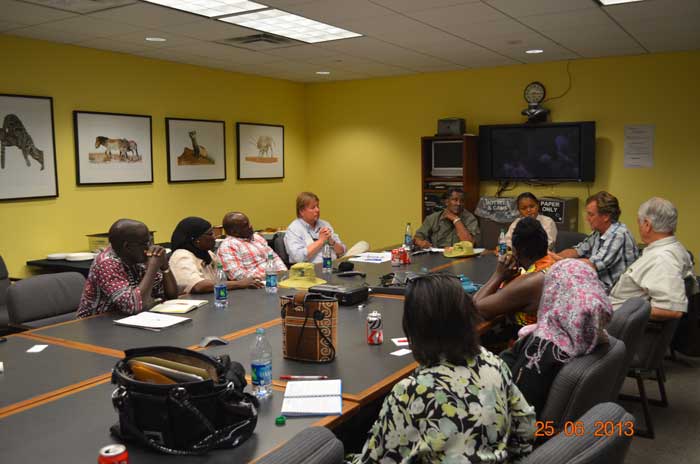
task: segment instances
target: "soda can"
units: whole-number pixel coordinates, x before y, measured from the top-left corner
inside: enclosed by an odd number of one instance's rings
[[[405,248],[401,248],[401,263],[404,264],[411,264],[411,259],[409,250]]]
[[[127,450],[125,446],[121,444],[112,444],[104,447],[100,449],[98,459],[98,464],[128,464],[128,455]]]
[[[391,265],[396,267],[401,265],[401,248],[391,249]]]
[[[372,311],[367,315],[366,322],[366,337],[368,345],[379,345],[383,343],[383,327],[382,318],[381,314],[377,311]]]

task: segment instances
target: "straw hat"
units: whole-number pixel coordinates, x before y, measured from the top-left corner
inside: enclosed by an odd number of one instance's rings
[[[279,283],[279,287],[284,288],[299,288],[306,289],[316,285],[326,284],[325,280],[316,277],[314,266],[312,263],[297,263],[292,266],[289,271],[289,277]]]
[[[455,243],[453,247],[446,247],[444,250],[444,256],[449,258],[460,257],[464,257],[471,256],[475,255],[474,248],[472,242],[468,241],[463,241]]]

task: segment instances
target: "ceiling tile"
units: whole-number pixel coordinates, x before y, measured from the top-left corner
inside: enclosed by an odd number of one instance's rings
[[[437,66],[447,64],[445,61],[410,50],[403,48],[368,37],[321,43],[319,46],[330,49],[384,63],[411,69],[417,70],[424,66]]]
[[[135,44],[141,46],[145,46],[149,49],[163,48],[189,44],[198,42],[197,40],[182,36],[168,33],[160,30],[143,29],[134,32],[116,35],[111,38],[124,42]],[[145,41],[145,37],[158,37],[165,38],[166,42],[149,42]]]
[[[10,30],[19,28],[23,27],[27,26],[26,25],[19,23],[0,20],[0,32],[10,31]]]
[[[220,44],[207,42],[193,42],[191,43],[177,46],[176,49],[195,55],[222,60],[233,60],[239,63],[263,63],[275,61],[279,61],[279,58],[274,57],[260,53]]]
[[[266,54],[279,57],[290,60],[310,61],[316,59],[335,56],[337,53],[331,50],[325,49],[318,46],[307,44],[302,45],[298,45],[272,50],[265,51]]]
[[[529,0],[525,1],[521,0],[485,0],[486,3],[506,14],[517,18],[530,15],[535,15],[560,12],[584,9],[589,8],[598,8],[593,0]]]
[[[600,8],[592,8],[590,9],[580,10],[573,12],[569,11],[565,12],[523,16],[518,20],[534,29],[547,32],[552,31],[569,30],[574,29],[588,31],[608,30],[613,29],[620,30],[619,26]]]
[[[202,18],[200,16],[180,11],[157,5],[143,3],[139,3],[90,14],[90,16],[112,21],[117,21],[138,26],[155,29],[162,28],[167,28],[183,24],[194,22]],[[179,28],[173,27],[172,32],[176,33],[180,32]]]
[[[76,42],[75,45],[90,48],[114,51],[117,52],[134,54],[148,49],[146,42],[143,46],[133,43],[117,41],[112,38],[93,38],[83,42]]]
[[[449,40],[437,42],[426,43],[414,46],[416,50],[448,61],[466,67],[471,67],[486,62],[490,63],[497,62],[502,65],[518,63],[507,57],[459,38],[450,38]]]
[[[488,22],[508,19],[508,17],[490,6],[480,2],[478,3],[472,3],[462,4],[441,8],[436,8],[408,14],[411,17],[419,20],[438,28],[454,33],[458,33],[466,29],[472,28],[474,24],[484,23]]]
[[[428,2],[424,0],[373,0],[374,2],[394,11],[405,12],[403,13],[422,11],[468,3],[479,3],[481,0],[432,0]]]
[[[80,34],[86,34],[95,37],[106,37],[137,32],[141,29],[127,24],[111,21],[107,21],[82,15],[77,17],[52,22],[44,25],[48,28],[66,32],[79,31]]]
[[[32,25],[78,16],[75,14],[54,9],[16,1],[12,0],[0,0],[0,10],[2,13],[2,20],[15,23],[19,23],[25,25]]]
[[[700,18],[689,17],[685,18],[679,18],[672,22],[656,21],[642,21],[628,22],[625,27],[634,37],[652,53],[659,52],[700,49]]]
[[[47,27],[43,25],[37,25],[13,30],[8,34],[17,36],[60,43],[73,43],[88,40],[94,38],[93,36],[73,31],[63,31]]]
[[[201,19],[197,21],[180,25],[176,28],[178,33],[182,35],[200,40],[209,41],[217,41],[231,38],[247,36],[259,32],[253,30],[225,22],[206,18],[208,19]]]
[[[284,8],[284,10],[304,17],[332,25],[341,27],[349,21],[383,15],[390,14],[390,11],[367,0],[313,0],[313,1]]]
[[[23,1],[66,11],[83,14],[96,11],[107,9],[126,4],[136,3],[136,0],[23,0]]]
[[[414,44],[426,42],[447,40],[454,37],[452,35],[413,19],[397,14],[377,16],[360,20],[348,21],[345,25],[352,30],[370,37],[376,38],[393,43],[409,47]]]

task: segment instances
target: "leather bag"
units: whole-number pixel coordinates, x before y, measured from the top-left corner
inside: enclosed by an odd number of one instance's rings
[[[314,293],[299,292],[292,296],[280,296],[281,316],[283,320],[283,354],[285,358],[297,360],[321,363],[333,362],[336,354],[338,302],[337,298]]]
[[[163,453],[178,455],[192,455],[203,454],[214,448],[232,448],[239,445],[251,436],[257,423],[258,402],[255,397],[243,391],[246,385],[245,370],[241,364],[230,360],[228,356],[212,357],[200,352],[174,347],[150,347],[127,350],[124,358],[117,363],[112,372],[112,383],[117,385],[112,396],[113,404],[119,415],[119,423],[111,427],[112,434],[125,441],[135,441]],[[132,367],[136,370],[135,358],[140,359],[145,357],[158,358],[175,365],[191,366],[192,370],[199,372],[206,371],[206,379],[166,384],[160,384],[136,380]],[[163,377],[156,373],[151,377],[161,381]]]

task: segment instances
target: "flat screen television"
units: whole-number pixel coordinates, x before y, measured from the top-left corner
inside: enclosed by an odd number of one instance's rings
[[[432,142],[432,154],[431,175],[438,177],[461,177],[463,174],[463,158],[464,144],[462,140],[436,140]]]
[[[595,168],[595,122],[585,122],[517,125],[497,125],[479,126],[479,172],[481,180],[564,181],[590,182],[594,180]]]

